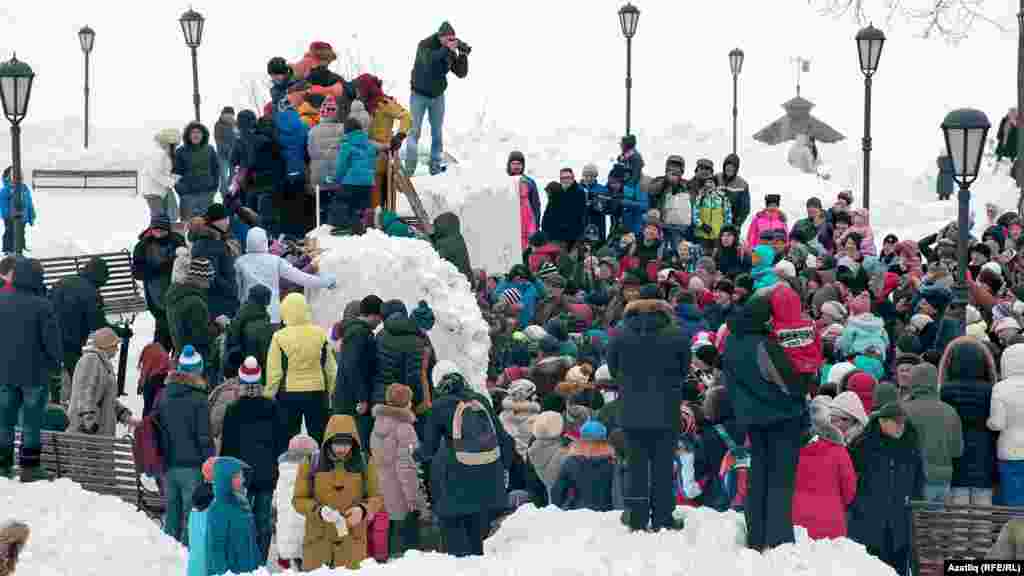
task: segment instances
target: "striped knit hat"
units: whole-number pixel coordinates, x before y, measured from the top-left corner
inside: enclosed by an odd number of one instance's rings
[[[240,388],[239,392],[241,396],[252,397],[260,396],[262,392],[262,386],[261,381],[262,373],[257,360],[252,356],[247,357],[238,371],[239,384]]]
[[[510,307],[521,302],[522,296],[520,290],[514,287],[512,287],[507,289],[502,293],[501,300],[503,304]]]
[[[557,267],[553,264],[549,262],[545,262],[541,264],[537,271],[536,276],[543,281],[559,275]]]
[[[185,345],[178,358],[177,371],[192,374],[202,374],[204,367],[204,363],[202,355],[198,353],[192,345]]]
[[[202,257],[194,257],[189,262],[187,277],[191,281],[196,282],[207,287],[214,274],[213,266],[209,259]]]

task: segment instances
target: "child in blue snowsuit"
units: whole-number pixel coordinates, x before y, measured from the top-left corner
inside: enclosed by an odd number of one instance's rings
[[[209,576],[219,576],[228,572],[242,574],[254,571],[262,564],[253,514],[249,509],[245,486],[245,473],[249,468],[245,463],[233,457],[219,457],[214,464],[214,500],[207,513],[207,564]]]
[[[13,183],[12,167],[8,167],[3,171],[2,186],[0,190],[0,215],[4,223],[4,230],[2,242],[2,253],[14,253],[14,215],[13,196],[15,187]],[[24,213],[24,222],[26,226],[33,225],[35,220],[35,211],[30,188],[22,182],[16,186],[22,197],[22,209]],[[18,246],[25,248],[24,227],[19,237]]]
[[[202,466],[203,482],[198,485],[193,492],[192,501],[192,509],[189,515],[188,524],[189,543],[188,576],[208,576],[207,529],[208,510],[214,498],[212,486],[213,474],[213,468],[216,458],[211,456]]]

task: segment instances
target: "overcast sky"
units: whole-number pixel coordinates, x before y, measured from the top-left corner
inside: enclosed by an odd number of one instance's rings
[[[192,5],[208,19],[199,58],[203,119],[210,122],[225,103],[245,108],[245,80],[263,77],[267,59],[278,54],[296,60],[311,40],[328,40],[340,55],[348,52],[389,82],[394,96],[407,103],[408,80],[416,43],[436,30],[442,20],[450,20],[460,37],[473,46],[468,79],[451,81],[447,103],[450,128],[469,129],[483,111],[488,120],[513,131],[550,133],[573,124],[624,130],[625,45],[616,15],[620,2],[605,0],[521,0],[516,3],[472,0],[291,3],[231,0],[205,0]],[[740,132],[744,139],[782,114],[780,104],[795,94],[793,56],[811,58],[811,72],[803,77],[803,95],[818,105],[812,113],[856,141],[863,135],[863,83],[853,37],[859,27],[849,19],[823,18],[804,0],[721,0],[693,2],[638,0],[641,15],[633,53],[633,124],[636,130],[655,133],[672,124],[692,122],[702,129],[728,129],[731,119],[731,80],[726,53],[737,46],[748,54],[740,82]],[[0,51],[5,59],[14,51],[38,73],[29,118],[35,122],[81,115],[83,66],[76,31],[87,23],[98,32],[92,60],[92,118],[95,126],[181,125],[192,116],[190,59],[177,20],[189,3],[107,0],[23,2],[0,8]],[[965,105],[985,109],[994,125],[1014,102],[1016,86],[1016,31],[1006,35],[984,25],[958,47],[914,37],[915,28],[902,24],[890,30],[874,86],[874,131],[876,156],[905,163],[918,174],[940,149],[939,123],[948,110]],[[1014,22],[1009,7],[994,16]]]

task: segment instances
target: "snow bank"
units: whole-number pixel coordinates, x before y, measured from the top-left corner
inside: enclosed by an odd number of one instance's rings
[[[341,319],[344,308],[350,301],[361,299],[369,294],[376,294],[384,300],[401,299],[411,311],[420,300],[425,300],[433,310],[436,320],[435,326],[429,333],[439,359],[453,360],[470,384],[479,390],[484,391],[490,343],[488,330],[467,280],[452,264],[442,259],[428,242],[418,240],[389,237],[373,229],[361,237],[333,237],[326,226],[313,233],[327,251],[321,256],[320,272],[335,274],[339,282],[335,290],[310,290],[307,294],[315,322],[328,330]]]
[[[180,576],[186,572],[187,552],[177,542],[163,534],[158,525],[130,504],[112,496],[103,496],[85,491],[68,479],[22,484],[0,478],[0,520],[15,519],[28,523],[32,532],[18,566],[18,575],[51,576],[104,576],[145,573],[157,576]]]

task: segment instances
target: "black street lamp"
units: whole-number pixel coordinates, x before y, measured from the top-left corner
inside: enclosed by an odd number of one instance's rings
[[[953,163],[953,179],[959,185],[958,200],[958,251],[957,298],[959,302],[967,303],[967,287],[966,276],[968,261],[968,246],[970,198],[969,186],[975,181],[978,176],[987,135],[990,128],[989,120],[983,112],[973,109],[959,109],[951,112],[944,119],[941,126],[946,144],[947,152]]]
[[[738,84],[738,77],[741,72],[745,56],[741,49],[737,48],[729,51],[729,60],[733,83],[732,131],[732,150],[733,154],[737,154],[737,122],[738,110],[737,106]]]
[[[1018,120],[1024,115],[1024,0],[1020,0],[1019,11],[1017,15],[1018,21],[1018,63],[1017,86],[1017,102]],[[1024,163],[1014,161],[1014,174],[1019,190],[1018,213],[1024,216]],[[1019,159],[1024,147],[1024,129],[1018,127],[1017,134],[1018,141],[1016,150]]]
[[[197,49],[201,43],[205,20],[201,15],[190,8],[188,11],[183,14],[179,20],[186,44],[191,50],[193,74],[193,82],[194,92],[193,97],[195,112],[195,121],[200,122],[200,100],[198,78]]]
[[[29,65],[18,60],[15,55],[11,60],[0,64],[0,101],[5,116],[11,124],[12,150],[12,178],[14,190],[11,210],[14,222],[13,247],[15,254],[21,254],[23,250],[25,210],[22,194],[17,192],[22,180],[20,133],[20,123],[26,117],[33,81],[35,76]]]
[[[631,99],[632,77],[631,79],[632,40],[635,34],[640,13],[639,9],[629,2],[618,11],[618,13],[622,32],[627,41],[627,69],[625,85],[626,85],[626,135],[631,134]]]
[[[83,26],[78,33],[81,48],[84,54],[85,69],[84,82],[84,147],[88,150],[89,142],[89,96],[90,92],[89,83],[89,58],[94,45],[95,31],[88,26]]]
[[[870,154],[872,145],[870,132],[871,126],[871,98],[872,78],[877,69],[880,56],[885,39],[884,33],[870,25],[860,30],[856,36],[860,66],[862,72],[864,76],[865,89],[864,136],[862,141],[863,161],[863,204],[865,209],[870,209]]]

